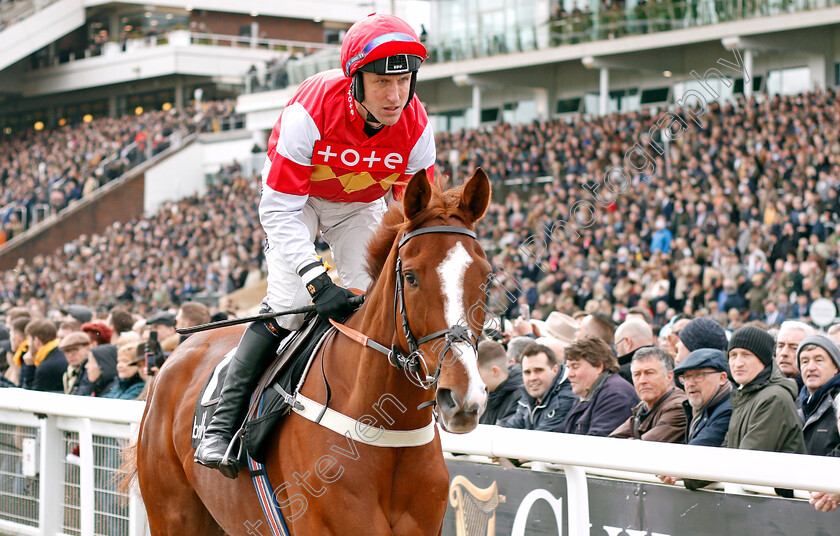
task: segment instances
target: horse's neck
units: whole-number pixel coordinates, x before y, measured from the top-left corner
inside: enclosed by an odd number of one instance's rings
[[[355,375],[353,381],[345,386],[350,403],[349,411],[364,411],[365,414],[374,416],[385,429],[413,429],[427,425],[431,419],[431,409],[417,410],[418,405],[434,398],[433,389],[425,390],[412,384],[404,372],[390,364],[386,355],[369,348],[364,348],[357,342],[342,337],[337,343],[348,351],[341,351],[338,355],[359,356],[355,361]],[[348,326],[366,335],[372,340],[388,348],[397,341],[393,320],[387,321],[388,316],[382,314],[383,310],[392,310],[392,304],[383,309],[377,299],[366,303],[359,312],[347,321]],[[353,365],[347,364],[348,369],[353,369]]]

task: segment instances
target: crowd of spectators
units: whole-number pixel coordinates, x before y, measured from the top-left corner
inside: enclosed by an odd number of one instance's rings
[[[192,196],[176,202],[166,202],[152,216],[125,223],[115,222],[100,235],[82,235],[52,255],[38,256],[29,261],[21,259],[15,269],[3,272],[0,282],[0,301],[7,305],[26,306],[45,314],[50,310],[69,304],[84,304],[103,314],[120,303],[135,313],[145,315],[154,310],[175,307],[199,294],[224,295],[244,286],[246,281],[260,278],[263,235],[257,216],[258,183],[245,178],[236,164],[221,170],[215,184],[211,185],[203,196]]]
[[[554,44],[573,43],[590,40],[619,37],[630,34],[650,33],[694,26],[782,13],[793,10],[812,9],[814,5],[784,0],[776,3],[768,2],[727,2],[701,3],[684,0],[641,0],[631,3],[620,0],[601,0],[594,9],[591,2],[575,2],[570,6],[563,0],[558,0],[552,9],[551,16]]]
[[[635,175],[626,190],[600,203],[595,198],[603,176],[656,120],[648,111],[576,120],[507,125],[438,136],[438,170],[458,179],[483,166],[503,196],[491,205],[478,231],[498,278],[490,293],[490,306],[504,321],[490,359],[479,354],[479,369],[499,406],[490,414],[502,425],[575,433],[825,455],[840,454],[834,405],[840,390],[840,327],[816,334],[809,305],[821,297],[840,304],[840,221],[840,123],[835,91],[712,104],[699,125],[690,123],[645,177]],[[52,353],[73,348],[39,320],[72,303],[89,307],[92,317],[115,319],[114,307],[121,307],[161,330],[175,327],[175,310],[201,292],[227,293],[260,275],[262,234],[257,217],[258,183],[235,166],[224,170],[206,195],[167,203],[152,217],[114,225],[101,235],[80,237],[55,254],[21,262],[0,281],[0,298],[5,306],[25,306],[36,324],[10,321],[9,355],[10,384],[40,385],[36,366],[59,361]],[[773,401],[773,419],[751,423],[751,407]],[[595,207],[587,225],[570,218],[576,201]],[[128,354],[113,357],[113,373],[137,365]],[[836,498],[819,495],[820,509],[836,507]],[[77,376],[81,374],[78,361],[61,357]],[[525,187],[507,187],[508,179],[524,179]],[[71,378],[50,388],[77,385]],[[22,356],[33,353],[33,370]],[[676,476],[662,476],[663,482],[676,483]],[[134,392],[127,381],[120,392]],[[706,485],[688,480],[687,487]]]
[[[166,111],[147,111],[139,115],[132,114],[119,117],[107,117],[65,126],[40,130],[28,130],[5,137],[0,145],[0,248],[7,241],[24,231],[38,219],[63,209],[71,203],[89,195],[101,186],[119,176],[137,164],[169,147],[174,135],[182,137],[190,133],[218,130],[220,122],[234,114],[234,101],[204,102],[198,110],[193,107]]]
[[[93,309],[77,304],[50,311],[45,315],[35,308],[13,307],[0,316],[0,387],[18,387],[29,390],[118,399],[145,399],[147,385],[174,349],[189,336],[176,334],[176,328],[184,328],[227,318],[228,312],[218,311],[211,314],[211,309],[199,302],[183,302],[176,312],[161,310],[145,317],[116,306],[100,317]]]
[[[840,457],[840,345],[840,323],[831,327],[825,335],[798,321],[786,321],[776,339],[762,322],[754,321],[731,332],[710,318],[701,316],[672,321],[683,325],[676,333],[677,345],[665,338],[652,337],[647,343],[625,352],[604,341],[619,333],[640,332],[635,323],[652,321],[650,313],[638,308],[632,317],[617,327],[604,314],[580,312],[573,317],[554,311],[546,321],[519,318],[490,329],[478,348],[479,371],[489,390],[489,404],[481,422],[510,428],[706,446]],[[840,496],[814,491],[812,503],[821,511],[835,510]],[[712,482],[662,475],[659,480],[671,485],[681,482],[692,491],[707,486]],[[560,324],[578,326],[573,340],[551,335]],[[629,380],[618,373],[620,363],[629,362],[631,374]],[[794,360],[790,363],[784,352],[789,343],[796,347]],[[528,460],[495,459],[506,467]],[[775,489],[780,496],[793,497],[792,490]]]
[[[545,319],[549,312],[600,311],[620,323],[632,306],[650,309],[656,334],[676,314],[709,316],[731,329],[756,318],[777,326],[786,319],[810,320],[809,305],[822,296],[840,304],[840,226],[840,141],[839,107],[834,90],[803,95],[712,105],[701,126],[692,124],[670,143],[670,167],[658,156],[655,170],[644,180],[636,176],[626,190],[601,204],[592,195],[604,195],[603,177],[655,122],[647,111],[576,120],[501,126],[438,136],[438,169],[458,177],[466,176],[477,166],[483,167],[506,198],[490,207],[479,231],[502,283],[493,296],[494,309],[513,319],[526,304],[535,318]],[[546,176],[550,182],[525,190],[504,187],[508,179],[532,180]],[[595,207],[586,225],[570,217],[577,202]]]

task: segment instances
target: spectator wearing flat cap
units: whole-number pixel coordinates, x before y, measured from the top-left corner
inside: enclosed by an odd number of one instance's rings
[[[675,369],[675,375],[681,378],[688,399],[682,404],[689,424],[686,430],[685,443],[693,445],[718,447],[722,445],[729,425],[732,409],[730,398],[732,384],[728,378],[728,367],[725,354],[721,350],[705,348],[693,351]]]
[[[837,424],[832,405],[833,400],[840,392],[840,349],[828,336],[821,334],[813,334],[802,340],[797,351],[797,358],[804,386],[800,393],[800,415],[803,425],[803,431],[807,453],[814,455],[828,455],[840,445]]]
[[[93,311],[88,307],[81,305],[71,304],[73,305],[67,305],[59,309],[59,310],[63,315],[71,317],[82,324],[89,322],[93,319]]]
[[[723,352],[727,350],[728,343],[725,329],[721,324],[711,318],[703,317],[699,317],[691,320],[678,331],[677,354],[674,361],[678,365],[685,359],[690,352],[704,348],[717,349]]]
[[[731,448],[793,453],[802,453],[806,451],[801,422],[796,407],[797,390],[795,381],[783,376],[773,357],[774,341],[771,335],[756,326],[745,326],[733,332],[728,349],[728,360],[731,374],[738,388],[731,393],[732,414],[724,445]],[[792,491],[776,489],[777,493],[783,496],[792,497]]]
[[[146,321],[146,325],[153,331],[157,332],[157,339],[160,343],[163,352],[166,356],[173,351],[180,341],[180,338],[176,331],[176,315],[166,311],[161,311],[153,315]]]
[[[90,383],[87,379],[85,367],[88,358],[90,354],[91,344],[89,336],[84,331],[74,331],[61,338],[58,347],[64,354],[68,364],[67,369],[64,373],[62,379],[65,394],[86,395],[90,393]]]
[[[675,368],[675,376],[680,377],[685,389],[687,399],[682,404],[688,423],[685,436],[685,443],[692,445],[720,447],[723,443],[729,426],[732,410],[730,399],[732,385],[728,378],[728,368],[725,353],[717,349],[700,349],[692,352]],[[682,479],[686,488],[696,490],[709,484],[711,482],[691,479]],[[674,484],[677,478],[668,476],[658,476],[665,483]]]

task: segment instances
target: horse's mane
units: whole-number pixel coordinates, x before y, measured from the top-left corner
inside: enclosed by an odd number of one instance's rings
[[[366,270],[372,282],[376,281],[379,277],[398,236],[418,228],[434,219],[441,219],[445,221],[451,216],[460,217],[459,203],[461,196],[462,187],[443,190],[448,184],[448,180],[439,176],[435,182],[431,183],[432,193],[431,199],[427,207],[413,221],[407,221],[403,213],[403,205],[399,202],[392,202],[388,210],[383,217],[380,227],[374,234],[368,244],[366,259],[367,263]]]

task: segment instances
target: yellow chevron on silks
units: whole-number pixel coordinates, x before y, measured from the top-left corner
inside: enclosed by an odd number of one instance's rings
[[[399,173],[392,174],[377,182],[368,172],[364,172],[358,173],[352,172],[337,176],[334,172],[331,167],[323,165],[315,165],[311,177],[311,181],[318,182],[335,179],[341,182],[345,193],[351,193],[364,190],[375,184],[379,184],[382,189],[387,191],[396,183],[400,177]]]

